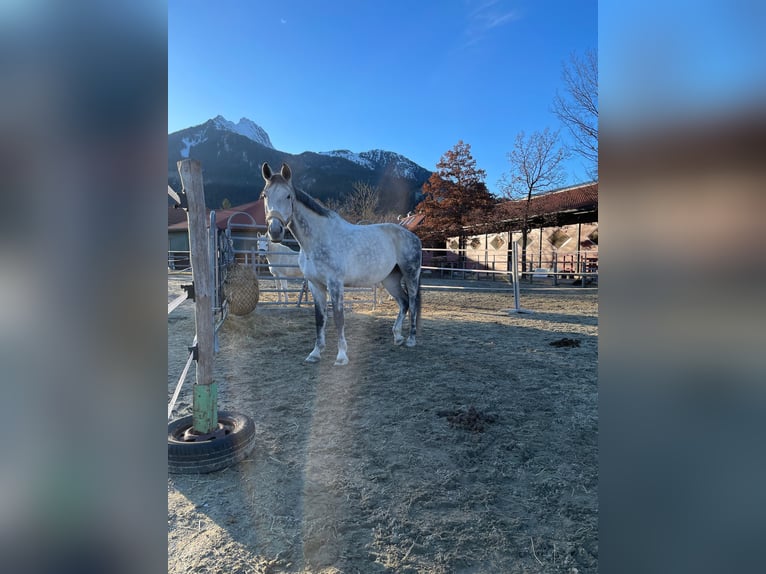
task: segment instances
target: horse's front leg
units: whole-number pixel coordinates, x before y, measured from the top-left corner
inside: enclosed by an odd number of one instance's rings
[[[316,324],[316,340],[315,347],[305,360],[306,362],[315,363],[320,360],[321,353],[324,349],[325,345],[325,331],[327,311],[327,290],[322,286],[309,281],[308,284],[314,300]]]
[[[334,320],[338,335],[338,353],[334,365],[340,366],[348,364],[347,347],[344,331],[344,292],[342,283],[336,283],[328,286],[332,303]]]
[[[289,298],[287,290],[288,290],[288,284],[286,279],[282,278],[280,281],[280,287],[284,297],[284,301],[286,304],[289,303]]]
[[[274,283],[274,289],[276,293],[277,300],[278,304],[282,302],[281,298],[280,281],[275,271],[269,266],[269,272],[271,273]]]

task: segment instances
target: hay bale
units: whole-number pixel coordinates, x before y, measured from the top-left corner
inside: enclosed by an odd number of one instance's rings
[[[257,276],[251,266],[237,263],[230,266],[227,271],[227,275],[223,285],[223,290],[224,296],[229,304],[229,311],[235,315],[242,316],[251,313],[255,308],[259,299],[259,288]]]

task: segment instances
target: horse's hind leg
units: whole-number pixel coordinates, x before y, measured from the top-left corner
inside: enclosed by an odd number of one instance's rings
[[[407,292],[410,321],[410,332],[406,342],[406,346],[411,347],[416,346],[416,336],[421,304],[420,283],[420,269],[409,273],[403,277]]]
[[[396,319],[393,327],[394,343],[400,346],[405,340],[402,334],[402,326],[409,307],[409,303],[407,294],[401,284],[402,275],[397,267],[391,274],[382,281],[385,288],[397,302],[399,306],[399,313]]]
[[[306,362],[315,363],[320,360],[321,353],[324,349],[325,345],[325,333],[327,310],[327,292],[325,288],[312,282],[308,282],[314,301],[316,324],[316,340],[315,347],[305,360]]]
[[[338,353],[334,365],[339,366],[348,364],[347,347],[344,331],[344,295],[342,283],[328,285],[333,307],[333,316],[338,335]]]

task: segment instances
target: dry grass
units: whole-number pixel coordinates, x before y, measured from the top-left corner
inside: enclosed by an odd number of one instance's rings
[[[215,360],[221,407],[244,413],[255,419],[257,446],[245,463],[208,476],[169,475],[169,572],[304,572],[318,573],[433,572],[595,572],[597,568],[597,293],[593,290],[535,288],[522,292],[522,305],[535,313],[515,316],[503,311],[514,305],[510,293],[425,291],[422,332],[416,348],[394,347],[391,332],[396,306],[383,298],[375,311],[357,304],[346,320],[350,365],[333,367],[336,340],[332,320],[328,329],[328,349],[319,366],[302,362],[314,344],[313,308],[259,306],[250,316],[228,318],[220,334],[221,351]],[[186,303],[169,320],[169,396],[182,366],[195,327],[191,307]],[[191,412],[189,384],[180,395],[178,417]],[[550,343],[564,338],[577,339],[581,346],[554,347]],[[176,287],[169,282],[169,298]]]

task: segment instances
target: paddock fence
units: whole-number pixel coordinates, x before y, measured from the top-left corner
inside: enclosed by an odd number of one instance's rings
[[[191,254],[190,250],[168,250],[168,269],[175,271],[186,271],[191,272]]]
[[[266,233],[266,226],[257,224],[249,214],[239,211],[228,218],[226,229],[220,230],[214,227],[215,213],[211,212],[210,223],[217,233],[211,232],[210,239],[216,277],[214,307],[218,324],[226,317],[225,302],[219,292],[229,264],[233,262],[251,266],[259,282],[260,293],[272,295],[259,301],[263,306],[286,305],[277,298],[279,289],[265,256],[258,248],[258,236]],[[461,279],[512,282],[512,250],[423,248],[423,276],[442,279]],[[545,252],[528,253],[525,262],[519,249],[518,276],[530,282],[587,286],[598,282],[598,250],[590,249],[563,253],[552,250]],[[354,304],[377,306],[380,287],[347,290],[347,307],[352,310]],[[295,304],[313,303],[313,299],[304,279],[287,276],[288,293]],[[168,269],[178,271],[189,271],[190,251],[168,251]],[[299,246],[293,238],[282,242],[293,250],[294,261],[271,266],[298,268]]]
[[[503,250],[489,249],[478,250],[473,249],[423,248],[423,272],[426,277],[469,279],[512,282],[512,249]],[[527,252],[525,261],[519,248],[518,265],[518,275],[523,279],[534,281],[549,280],[554,286],[565,280],[571,280],[580,285],[598,282],[598,251],[594,249],[561,253],[555,250],[535,253]]]

